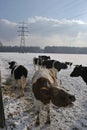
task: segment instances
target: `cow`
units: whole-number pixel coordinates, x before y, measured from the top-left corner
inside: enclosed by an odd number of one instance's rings
[[[52,60],[47,60],[43,61],[42,66],[45,68],[49,69],[53,69],[55,72],[56,78],[57,80],[57,72],[58,72],[62,69],[67,69],[68,67],[69,66],[65,63],[54,60],[50,59]]]
[[[47,112],[47,119],[46,123],[49,124],[50,124],[51,120],[50,122],[50,113],[49,106],[51,101],[55,106],[60,107],[67,107],[67,106],[72,104],[76,99],[75,96],[70,94],[63,89],[61,88],[57,85],[55,85],[55,78],[56,78],[52,69],[52,72],[50,69],[42,68],[44,69],[37,70],[34,74],[32,78],[32,90],[34,97],[36,109],[37,118],[36,119],[36,125],[39,125],[40,124],[40,120],[39,117],[40,111],[43,105],[44,107],[45,105]]]
[[[37,65],[39,70],[42,66],[43,61],[51,59],[50,58],[50,56],[40,55],[42,56],[34,57],[33,59],[33,63],[35,71],[36,71],[36,67]]]
[[[12,61],[8,63],[9,65],[9,69],[11,69],[11,75],[15,84],[16,85],[18,85],[16,86],[20,88],[20,93],[18,97],[20,97],[24,95],[24,89],[26,85],[26,79],[28,74],[28,70],[22,65],[16,65],[18,64],[14,61]]]
[[[72,66],[73,63],[71,62],[67,62],[66,60],[65,64],[69,66]]]
[[[36,67],[37,65],[39,70],[40,68],[40,67],[42,64],[42,60],[40,58],[34,57],[33,60],[34,69],[36,72]]]
[[[48,69],[53,68],[54,68],[58,71],[62,70],[60,69],[64,69],[68,68],[67,64],[65,63],[54,60],[45,60],[44,62],[43,60],[42,66]]]
[[[52,58],[49,56],[44,55],[40,55],[40,56],[37,57],[43,60],[43,61],[46,60],[48,60]]]
[[[85,66],[80,65],[76,65],[74,69],[71,73],[70,76],[72,77],[76,77],[81,76],[85,83],[87,84],[87,67]]]

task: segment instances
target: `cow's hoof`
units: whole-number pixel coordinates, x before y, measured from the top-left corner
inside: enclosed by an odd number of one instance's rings
[[[49,120],[47,120],[45,124],[50,124],[52,122]]]
[[[16,97],[18,98],[22,97],[20,96],[20,95]]]
[[[20,98],[24,96],[24,94],[20,94],[17,98]]]
[[[40,124],[40,122],[38,121],[36,121],[35,126],[39,126]]]

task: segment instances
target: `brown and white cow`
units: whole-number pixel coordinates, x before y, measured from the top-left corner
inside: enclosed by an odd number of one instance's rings
[[[36,125],[39,125],[40,123],[39,117],[40,109],[43,107],[41,106],[46,106],[47,110],[47,119],[46,123],[50,123],[50,113],[49,106],[50,102],[51,102],[58,107],[65,107],[71,104],[76,100],[74,95],[72,95],[67,92],[61,88],[57,86],[55,86],[55,81],[56,77],[55,76],[55,71],[54,73],[52,68],[52,70],[46,69],[42,68],[44,69],[38,70],[36,71],[32,79],[32,89],[34,96],[36,108],[36,112],[37,116],[36,121]]]

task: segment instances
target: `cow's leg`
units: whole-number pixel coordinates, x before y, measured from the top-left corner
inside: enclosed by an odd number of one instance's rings
[[[24,88],[20,87],[20,97],[24,96]]]
[[[40,114],[40,108],[41,104],[40,101],[39,101],[34,98],[35,109],[36,113],[36,121],[35,125],[38,126],[40,123],[40,116],[39,118]]]
[[[14,87],[15,89],[19,86],[17,86],[17,80],[14,79],[12,82],[13,89]]]
[[[47,107],[47,119],[46,124],[50,124],[50,113],[49,104]]]
[[[38,65],[38,70],[40,70],[40,65]]]
[[[19,90],[19,94],[17,98],[19,98],[23,96],[24,96],[24,92],[25,84],[25,80],[23,78],[22,76],[22,78],[17,80],[17,82]]]
[[[24,91],[26,84],[26,78],[23,76],[22,75],[20,82],[20,97],[24,96]]]
[[[19,78],[17,81],[18,91],[19,93],[17,97],[18,98],[22,97],[21,96],[21,80]]]
[[[36,71],[36,65],[34,63],[34,71]]]
[[[40,112],[38,111],[36,111],[36,117],[37,115],[36,120],[36,125],[37,127],[40,123],[40,119],[39,116]]]

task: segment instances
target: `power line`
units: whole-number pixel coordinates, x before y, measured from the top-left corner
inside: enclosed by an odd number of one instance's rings
[[[24,47],[25,45],[25,36],[29,36],[24,34],[26,33],[24,32],[28,33],[30,31],[26,30],[29,28],[24,25],[27,23],[22,22],[21,24],[23,25],[19,26],[20,31],[19,29],[17,32],[21,33],[17,36],[21,36],[21,38],[20,47]]]
[[[73,6],[71,5],[77,3],[77,1],[75,0],[70,1],[72,2],[67,3],[63,6],[62,7],[63,9],[68,7],[71,6]]]
[[[81,0],[81,1],[74,1],[74,0],[71,2],[62,7],[62,10],[60,11],[61,14],[61,11],[63,12],[65,9],[69,9],[70,8],[70,10],[67,10],[68,11],[68,14],[70,11],[74,11],[75,12],[74,8],[72,8],[74,6],[74,7],[77,6],[77,7],[80,7],[80,4],[82,6],[82,3],[83,1]],[[87,13],[84,12],[84,13],[81,13],[74,16],[68,18],[74,18],[74,17],[78,17]],[[65,18],[65,16],[60,17],[59,19],[64,19]],[[66,14],[66,11],[64,12],[64,15]],[[79,12],[81,12],[80,10]],[[76,14],[77,12],[75,13]],[[70,4],[70,3],[72,3]],[[84,4],[84,3],[83,3]],[[69,6],[70,5],[70,6]],[[78,5],[79,5],[79,6]],[[65,8],[64,8],[65,7]],[[80,8],[81,9],[81,8]],[[59,14],[59,13],[58,13]]]
[[[63,5],[61,5],[58,9],[57,7],[57,3],[55,9],[55,14],[58,15],[59,15],[59,20],[62,19],[66,18],[65,15],[66,14],[67,16],[67,10],[69,14],[70,11],[74,11],[75,16],[70,17],[68,18],[72,18],[76,17],[75,18],[86,14],[86,12],[81,13],[76,15],[77,11],[76,14],[74,8],[76,6],[80,8],[81,10],[80,6],[80,4],[82,8],[82,4],[84,4],[84,2],[83,0],[75,1],[77,0],[74,0],[70,1],[67,3]],[[63,16],[61,14],[65,14]],[[85,2],[87,2],[86,0]],[[59,10],[59,11],[58,12],[58,10]],[[80,10],[80,12],[81,12],[81,11]],[[63,12],[64,12],[65,13],[63,13]],[[83,2],[83,3],[82,3],[82,2]]]
[[[80,16],[86,15],[87,13],[87,12],[83,12],[85,13],[81,13],[77,15],[71,17],[67,17],[69,18],[67,19],[76,18]]]

